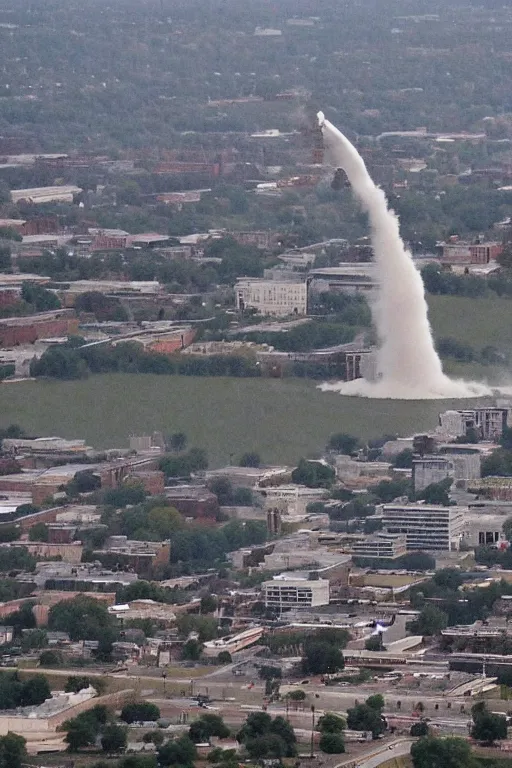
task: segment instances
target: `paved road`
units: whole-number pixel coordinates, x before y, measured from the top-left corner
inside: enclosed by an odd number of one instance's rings
[[[356,768],[376,768],[384,762],[395,758],[409,755],[411,746],[415,740],[399,740],[377,750],[369,751],[370,752],[357,757],[355,763]],[[343,765],[348,768],[347,764],[340,764]],[[355,764],[352,760],[350,764]]]

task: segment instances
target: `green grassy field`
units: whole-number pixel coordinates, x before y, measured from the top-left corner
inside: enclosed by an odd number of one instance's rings
[[[292,463],[302,456],[315,456],[322,450],[330,434],[345,431],[366,439],[387,433],[408,434],[436,426],[438,413],[451,405],[446,401],[384,401],[341,397],[337,394],[320,392],[313,381],[297,379],[235,379],[116,374],[90,377],[80,381],[32,381],[0,385],[0,426],[18,422],[31,434],[83,438],[96,448],[127,447],[129,436],[159,430],[165,433],[185,431],[191,444],[208,450],[211,466],[218,466],[238,457],[245,451],[257,449],[265,462]],[[453,336],[478,349],[488,344],[512,351],[512,300],[481,299],[435,296],[429,299],[432,325],[436,336]],[[470,378],[486,378],[493,383],[504,383],[507,372],[449,362],[445,367],[448,374]]]
[[[501,298],[483,298],[473,299],[465,297],[447,296],[428,296],[430,321],[436,337],[453,337],[478,349],[488,345],[493,345],[505,351],[512,352],[512,300]]]
[[[112,374],[76,381],[30,381],[0,385],[0,425],[17,422],[32,434],[84,438],[95,447],[126,447],[131,434],[147,434],[157,429],[167,433],[183,431],[188,435],[190,444],[208,449],[211,465],[222,465],[248,450],[257,449],[265,462],[292,463],[302,456],[312,456],[322,450],[330,434],[343,431],[365,438],[376,437],[386,433],[410,434],[414,431],[435,427],[439,411],[450,405],[450,401],[385,401],[343,397],[335,393],[321,393],[313,382],[300,379],[238,379],[119,374]]]

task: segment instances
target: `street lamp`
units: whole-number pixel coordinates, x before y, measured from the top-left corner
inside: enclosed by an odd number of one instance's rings
[[[311,727],[311,733],[310,754],[311,758],[313,758],[314,752],[313,750],[314,746],[314,736],[315,714],[315,707],[313,704],[311,707],[312,720]]]

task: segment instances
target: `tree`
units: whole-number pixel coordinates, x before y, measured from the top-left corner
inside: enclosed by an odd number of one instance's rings
[[[209,490],[216,495],[220,506],[230,506],[233,502],[233,489],[231,481],[226,477],[213,477],[208,484]]]
[[[406,448],[399,453],[394,457],[393,464],[395,468],[412,468],[413,462],[413,458],[414,454],[412,449]]]
[[[75,752],[82,748],[94,745],[96,740],[98,730],[93,720],[86,718],[77,717],[62,726],[67,730],[65,740],[68,745],[68,751]]]
[[[14,525],[8,525],[0,528],[0,543],[7,543],[18,540],[21,534],[21,529]]]
[[[292,473],[292,482],[298,484],[304,485],[308,487],[330,487],[334,481],[335,477],[335,472],[333,468],[323,462],[317,461],[311,461],[301,458],[297,466]]]
[[[410,733],[411,737],[424,737],[429,735],[429,730],[428,723],[423,720],[415,723],[411,726]]]
[[[64,690],[66,692],[78,693],[81,690],[89,688],[91,685],[91,681],[89,677],[85,676],[71,676],[67,679]]]
[[[48,625],[50,629],[69,633],[71,640],[83,639],[88,640],[103,640],[114,632],[114,621],[105,604],[93,598],[83,595],[79,595],[73,599],[61,601],[50,608],[48,619]]]
[[[129,703],[122,708],[120,717],[123,721],[129,724],[134,722],[157,721],[160,717],[160,710],[155,704],[145,701]]]
[[[45,648],[48,644],[47,632],[43,629],[31,629],[31,630],[24,632],[22,638],[22,649],[25,650]]]
[[[346,727],[346,723],[345,719],[338,715],[328,712],[321,716],[318,722],[318,729],[323,733],[341,733]]]
[[[47,525],[43,522],[39,522],[30,528],[29,533],[29,540],[32,541],[48,542],[49,530]]]
[[[219,653],[217,657],[217,662],[220,664],[231,664],[232,662],[232,657],[230,653],[228,651],[224,650]]]
[[[256,760],[273,759],[280,760],[287,755],[287,748],[286,744],[282,738],[272,733],[268,733],[254,738],[249,739],[245,742],[245,746],[249,755],[252,760]]]
[[[382,635],[379,631],[379,633],[372,635],[365,640],[365,649],[369,651],[376,652],[383,650],[382,645]]]
[[[11,255],[11,250],[8,246],[2,245],[0,248],[0,271],[3,272],[10,271],[12,266]],[[2,236],[1,232],[0,236]]]
[[[448,621],[448,617],[445,612],[433,605],[427,604],[422,609],[417,620],[417,630],[419,634],[433,636],[439,633],[441,630],[446,628]]]
[[[177,432],[169,435],[169,446],[171,450],[177,453],[184,451],[187,445],[187,437],[185,433],[181,432]]]
[[[233,488],[232,501],[234,506],[253,506],[254,502],[253,494],[250,488],[244,487]]]
[[[368,697],[366,701],[367,705],[378,712],[380,712],[384,709],[385,703],[384,697],[380,694],[375,694]]]
[[[428,736],[421,738],[411,746],[411,755],[414,768],[475,768],[478,764],[472,753],[470,744],[462,738],[455,737],[437,738]]]
[[[240,742],[244,742],[248,739],[260,736],[270,731],[272,719],[266,712],[256,712],[250,714],[247,718],[245,723],[237,735],[237,740]]]
[[[264,665],[259,668],[258,673],[260,678],[264,680],[268,680],[279,679],[282,677],[282,672],[281,668],[271,665]]]
[[[305,691],[301,690],[293,690],[295,691],[291,691],[287,694],[287,698],[292,701],[297,702],[301,702],[305,700],[306,699],[306,695]]]
[[[361,731],[370,731],[374,739],[384,732],[386,728],[385,722],[379,710],[371,706],[366,703],[359,704],[354,707],[347,710],[347,724],[349,729]]]
[[[489,712],[486,708],[482,711],[477,713],[473,712],[474,723],[471,732],[471,736],[476,740],[484,743],[488,745],[493,745],[496,740],[507,739],[507,723],[506,718],[507,717]]]
[[[34,282],[24,281],[22,285],[21,298],[27,303],[32,305],[37,312],[47,311],[60,308],[61,304],[59,300],[55,294]]]
[[[432,580],[437,587],[447,590],[457,591],[464,581],[464,579],[460,571],[455,568],[443,568],[443,569],[436,571]]]
[[[181,768],[192,768],[197,755],[197,750],[195,744],[188,736],[184,735],[177,739],[168,741],[158,749],[158,761],[160,766],[178,766]]]
[[[507,540],[508,541],[512,541],[512,517],[509,517],[504,521],[503,526],[503,531]]]
[[[200,606],[200,610],[201,614],[205,614],[212,613],[217,609],[217,600],[213,595],[209,594],[201,598]]]
[[[143,734],[143,742],[148,743],[154,743],[157,747],[162,745],[164,741],[164,734],[159,730],[155,730],[153,731],[149,731]]]
[[[353,454],[359,444],[359,439],[347,433],[338,433],[331,435],[328,441],[327,448],[330,451],[347,455]]]
[[[183,645],[182,652],[182,658],[185,660],[196,661],[200,658],[202,651],[202,644],[198,640],[191,638]]]
[[[104,752],[118,752],[123,750],[126,748],[127,740],[127,729],[114,723],[106,725],[103,731],[101,739],[101,747]]]
[[[221,716],[210,714],[205,714],[193,722],[189,729],[189,738],[195,743],[199,743],[208,742],[211,737],[226,738],[230,735],[229,729],[225,724]]]
[[[450,503],[449,490],[452,484],[453,480],[452,478],[447,478],[437,483],[432,483],[425,487],[417,497],[421,499],[424,499],[427,504],[449,506]]]
[[[26,763],[27,759],[26,744],[26,739],[19,735],[10,731],[4,736],[0,737],[0,768],[22,768],[22,765]]]
[[[62,665],[63,661],[63,657],[61,651],[47,650],[42,652],[39,657],[39,665],[44,668],[45,667],[56,667]]]
[[[302,667],[304,674],[330,674],[338,672],[344,668],[344,658],[342,652],[334,645],[328,642],[312,639],[308,639],[304,645],[304,655],[302,659]]]
[[[323,732],[320,737],[319,746],[322,752],[329,754],[340,754],[345,752],[345,742],[342,733],[336,732]]]
[[[22,706],[36,706],[51,698],[51,690],[47,678],[41,674],[37,674],[23,682],[22,686],[20,704]]]
[[[499,443],[500,442],[501,447],[507,450],[512,450],[512,427],[504,427]]]
[[[143,502],[146,497],[146,493],[141,484],[134,484],[132,485],[124,485],[116,489],[110,489],[105,491],[103,495],[103,503],[108,506],[112,506],[116,508],[122,508],[131,505],[135,505]]]
[[[259,467],[261,464],[261,458],[259,453],[255,451],[251,451],[243,454],[240,458],[238,463],[240,467]]]

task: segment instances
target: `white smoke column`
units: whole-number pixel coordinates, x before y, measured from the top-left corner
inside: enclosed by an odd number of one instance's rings
[[[345,171],[354,193],[369,216],[373,249],[379,285],[378,300],[372,309],[380,343],[377,361],[379,380],[373,384],[360,379],[348,384],[322,385],[322,389],[334,389],[346,394],[355,394],[372,397],[408,399],[419,399],[469,397],[491,393],[485,386],[450,380],[443,372],[441,362],[435,349],[428,319],[428,311],[422,278],[400,236],[398,218],[388,206],[384,192],[374,184],[359,153],[346,137],[326,119],[320,111],[318,118],[329,160],[332,165]]]

